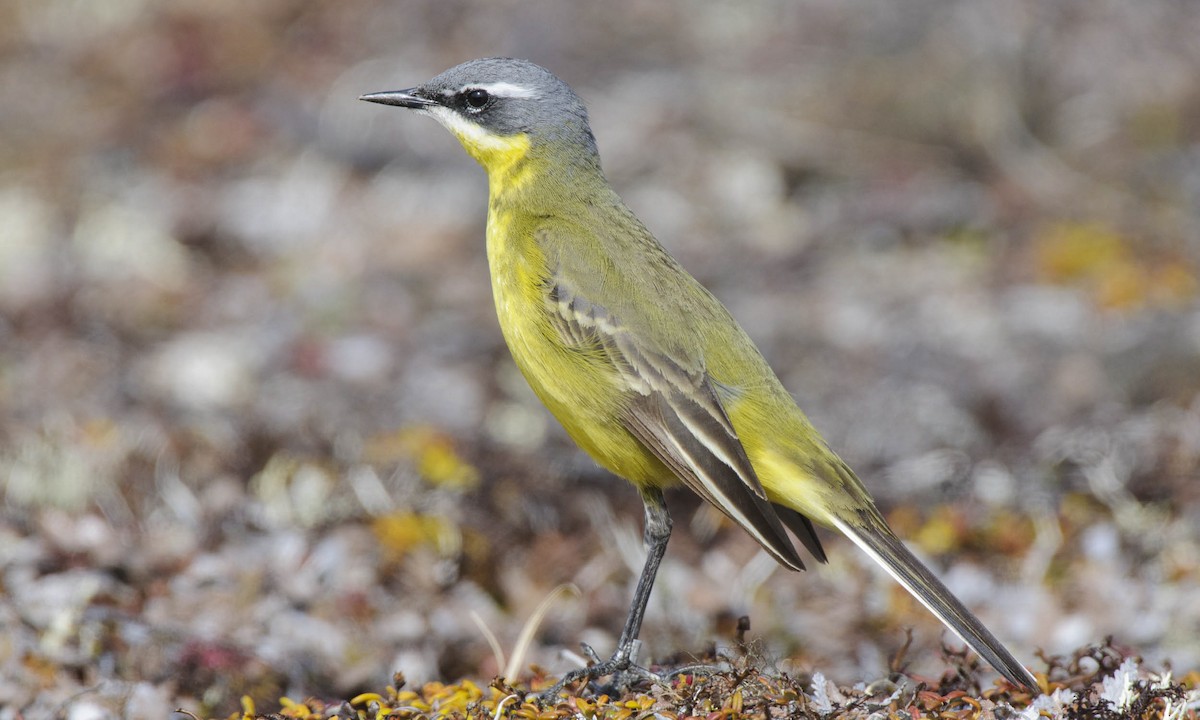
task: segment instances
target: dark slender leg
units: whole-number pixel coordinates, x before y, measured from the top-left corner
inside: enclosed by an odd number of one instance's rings
[[[653,674],[635,664],[639,642],[638,637],[650,595],[659,566],[665,553],[672,529],[672,522],[661,491],[656,488],[649,488],[642,491],[645,514],[644,542],[648,551],[644,566],[635,589],[630,611],[615,652],[609,660],[567,673],[558,683],[540,695],[542,700],[554,700],[565,686],[582,679],[592,680],[609,675],[614,675],[613,684],[617,690],[637,679],[657,679]],[[594,655],[586,645],[585,652]]]
[[[618,644],[618,648],[614,658],[622,657],[627,659],[631,657],[634,643],[638,638],[646,609],[659,566],[665,553],[672,530],[672,522],[661,491],[654,488],[643,492],[645,525],[644,530],[644,543],[647,548],[647,555],[643,569],[636,586],[629,614]]]

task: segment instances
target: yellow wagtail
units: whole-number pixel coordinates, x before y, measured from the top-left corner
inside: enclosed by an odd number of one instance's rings
[[[796,571],[804,568],[787,530],[821,563],[826,559],[812,522],[842,531],[1010,682],[1037,692],[1036,680],[956,597],[907,549],[887,525],[860,479],[826,444],[727,309],[675,261],[618,197],[604,176],[584,105],[570,87],[544,68],[523,60],[492,58],[465,62],[414,88],[363,95],[362,100],[411,109],[440,121],[485,169],[489,179],[487,251],[499,323],[513,357],[532,388],[577,443],[601,465],[637,486],[644,503],[647,557],[618,646],[610,660],[567,674],[551,693],[580,678],[648,674],[636,666],[637,639],[651,588],[672,529],[662,490],[681,482],[746,530],[782,565]]]

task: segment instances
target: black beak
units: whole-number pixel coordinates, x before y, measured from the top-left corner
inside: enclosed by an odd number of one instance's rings
[[[362,95],[359,99],[364,101],[413,109],[420,109],[438,104],[434,101],[414,94],[419,88],[410,88],[404,90],[379,92]]]

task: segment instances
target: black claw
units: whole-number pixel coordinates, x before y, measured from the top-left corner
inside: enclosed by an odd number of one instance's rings
[[[581,680],[588,680],[588,688],[593,696],[606,695],[610,697],[618,697],[639,682],[659,683],[662,678],[645,668],[635,664],[627,651],[618,650],[609,660],[592,664],[587,667],[574,670],[565,674],[557,684],[537,695],[540,701],[546,703],[555,701],[563,689]],[[584,652],[594,657],[596,653],[584,643]],[[610,683],[601,684],[595,682],[600,678],[611,677]]]

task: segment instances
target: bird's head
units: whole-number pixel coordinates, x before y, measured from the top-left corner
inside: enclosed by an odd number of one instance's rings
[[[528,61],[508,58],[487,58],[470,61],[449,69],[417,87],[396,91],[377,92],[361,96],[361,100],[407,108],[433,117],[454,134],[468,152],[490,172],[526,155],[534,147],[549,147],[590,160],[595,157],[596,149],[584,106],[572,89],[548,70]]]

